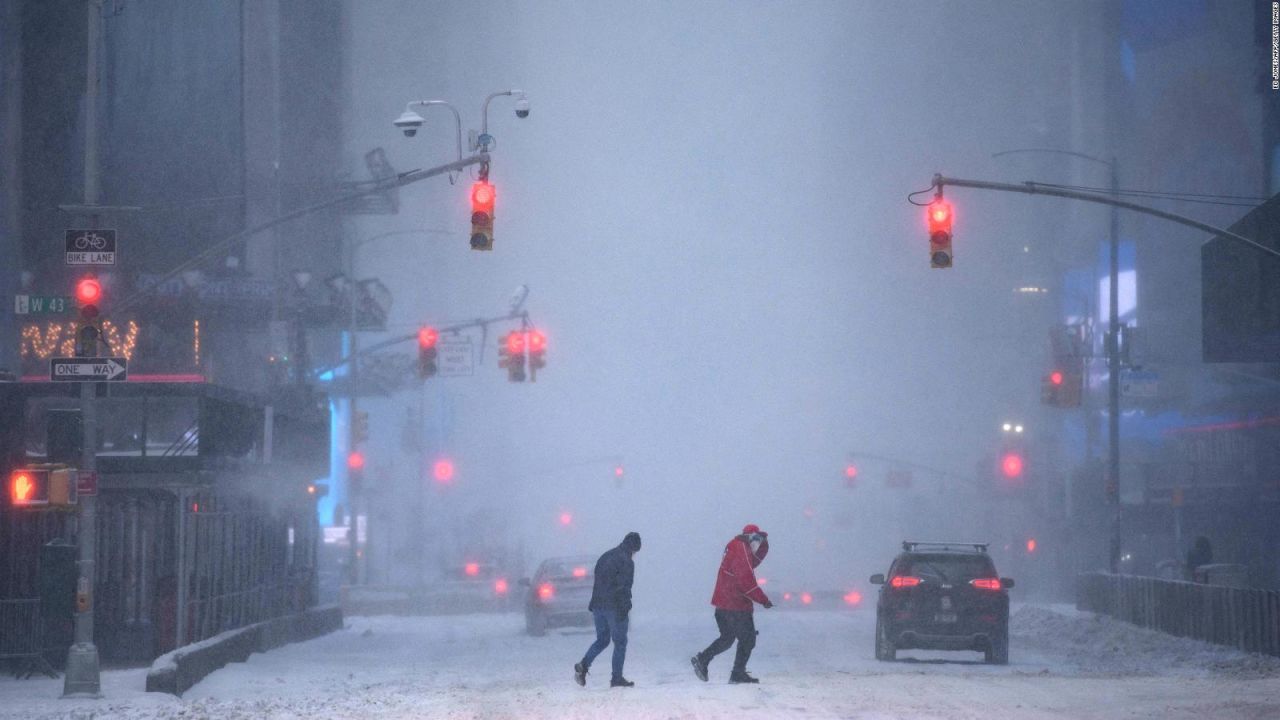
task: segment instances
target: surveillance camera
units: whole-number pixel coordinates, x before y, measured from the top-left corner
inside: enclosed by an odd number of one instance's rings
[[[529,294],[529,288],[526,284],[522,284],[515,289],[509,301],[509,305],[510,309],[513,314],[519,312]]]
[[[407,109],[404,113],[394,121],[394,125],[402,130],[406,137],[414,137],[418,129],[423,125],[424,121],[422,117],[411,110]]]
[[[515,113],[518,118],[527,118],[530,113],[530,104],[526,96],[522,95],[515,101]]]

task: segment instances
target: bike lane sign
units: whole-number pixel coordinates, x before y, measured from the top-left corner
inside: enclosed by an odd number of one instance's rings
[[[116,229],[67,229],[65,235],[66,265],[116,265],[117,242]]]

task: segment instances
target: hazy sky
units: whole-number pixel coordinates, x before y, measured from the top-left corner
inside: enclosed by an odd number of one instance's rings
[[[978,456],[995,448],[1003,418],[1037,424],[1039,375],[1047,361],[1045,311],[1012,294],[1014,286],[1053,278],[1052,225],[1070,218],[1101,233],[1103,216],[1033,200],[957,192],[956,268],[930,271],[922,209],[906,204],[906,193],[927,187],[934,172],[1010,180],[1055,167],[990,158],[1000,149],[1069,145],[1089,130],[1074,117],[1068,92],[1089,80],[1087,67],[1073,79],[1063,71],[1070,49],[1053,29],[1067,11],[1052,3],[586,2],[434,3],[406,0],[350,2],[347,152],[354,173],[365,150],[383,145],[399,170],[441,163],[453,155],[452,116],[433,108],[417,138],[408,141],[390,124],[409,99],[443,98],[458,103],[467,127],[479,126],[479,103],[488,92],[515,87],[529,92],[532,116],[517,121],[508,97],[494,100],[489,125],[498,139],[491,176],[498,189],[495,250],[487,255],[468,250],[467,176],[456,187],[437,179],[403,190],[400,215],[352,220],[355,237],[408,227],[451,232],[381,240],[362,249],[361,268],[393,286],[396,330],[502,312],[513,287],[527,282],[531,316],[549,337],[548,366],[535,385],[509,385],[498,368],[490,334],[484,364],[470,380],[431,380],[427,404],[449,416],[443,446],[458,459],[459,479],[440,507],[494,506],[531,553],[600,552],[634,528],[646,537],[641,577],[681,578],[708,592],[721,545],[747,521],[776,531],[774,570],[834,584],[879,570],[902,535],[939,530],[918,499],[948,505],[923,476],[913,494],[882,490],[884,466],[866,462],[860,490],[845,491],[841,471],[848,451],[878,452],[972,476]],[[375,432],[392,449],[412,395],[373,404]],[[626,486],[616,489],[609,464],[569,466],[614,453],[626,458]],[[1056,180],[1102,182],[1086,168],[1059,168]],[[576,513],[569,530],[555,522],[564,509]]]

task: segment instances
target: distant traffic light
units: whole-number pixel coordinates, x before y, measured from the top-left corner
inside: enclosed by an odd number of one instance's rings
[[[494,236],[494,212],[496,196],[495,188],[485,180],[480,180],[473,184],[471,192],[472,214],[472,230],[470,245],[473,250],[492,251]]]
[[[426,379],[433,376],[438,372],[437,359],[438,352],[437,347],[439,332],[433,327],[425,326],[419,329],[417,334],[418,356],[417,371],[419,378]]]
[[[536,330],[531,330],[526,333],[526,342],[528,353],[528,361],[530,381],[536,381],[537,371],[546,366],[546,338],[544,334]]]
[[[844,469],[845,483],[847,487],[853,487],[857,485],[858,469],[854,463],[851,462],[846,464]]]
[[[562,526],[567,526],[571,525],[573,520],[573,516],[571,512],[565,511],[560,513],[559,517],[559,521]]]
[[[1042,378],[1041,391],[1041,402],[1054,407],[1068,408],[1079,407],[1082,401],[1084,379],[1082,373],[1068,369],[1055,369]]]
[[[360,451],[356,450],[349,453],[347,459],[347,465],[350,471],[362,471],[365,465],[365,459],[363,453]]]
[[[1024,470],[1024,459],[1021,453],[1015,450],[1007,450],[1001,455],[1000,464],[1000,472],[1007,480],[1017,480],[1022,477]]]
[[[952,267],[952,241],[953,207],[939,195],[934,201],[927,206],[927,223],[930,236],[930,248],[931,268],[947,268]]]
[[[455,472],[455,467],[453,462],[447,458],[441,458],[436,460],[433,466],[433,476],[437,482],[444,483],[448,483],[453,480]]]
[[[525,369],[526,335],[523,331],[513,331],[499,338],[499,367],[507,369],[509,382],[523,382],[526,377]]]

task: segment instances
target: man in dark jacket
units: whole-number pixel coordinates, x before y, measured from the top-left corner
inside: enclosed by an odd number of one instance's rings
[[[760,603],[766,608],[772,608],[772,603],[757,582],[753,571],[768,554],[768,535],[753,523],[743,527],[743,532],[730,541],[724,551],[711,603],[717,608],[714,613],[720,636],[705,649],[690,659],[698,678],[704,682],[708,680],[707,667],[712,658],[729,648],[737,640],[737,649],[729,683],[758,683],[757,679],[746,673],[746,665],[757,640],[753,614],[753,603]]]
[[[613,641],[611,687],[633,687],[634,683],[625,679],[622,673],[625,659],[629,612],[632,606],[632,588],[634,573],[633,555],[641,549],[641,539],[638,533],[629,531],[620,545],[604,553],[595,564],[593,589],[589,609],[593,614],[597,637],[580,662],[574,665],[574,678],[578,685],[584,686],[589,668],[594,659]]]

